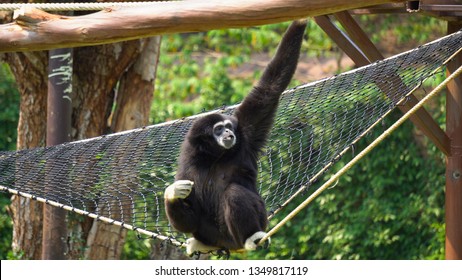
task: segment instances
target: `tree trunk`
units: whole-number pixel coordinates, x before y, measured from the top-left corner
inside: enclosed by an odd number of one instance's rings
[[[47,75],[46,68],[47,56],[46,52],[31,52],[29,53],[10,53],[5,55],[5,59],[9,64],[16,78],[20,94],[20,112],[18,128],[17,149],[26,149],[45,145],[46,118],[47,82]],[[10,208],[13,220],[13,238],[12,243],[13,251],[25,259],[39,259],[41,256],[42,226],[43,204],[35,201],[17,196],[13,196]],[[22,182],[18,181],[18,184],[29,184],[32,182]],[[18,170],[22,167],[18,166]]]
[[[154,37],[146,40],[139,41],[141,51],[134,62],[121,78],[119,87],[116,94],[116,108],[111,118],[111,131],[116,132],[137,128],[147,125],[149,120],[150,104],[152,103],[157,66],[160,50],[160,37]],[[121,253],[126,235],[126,230],[117,226],[107,224],[93,221],[92,230],[87,241],[88,249],[86,253],[86,258],[91,259],[118,259]],[[130,209],[125,209],[123,213],[130,213]],[[120,184],[133,184],[129,182],[120,182]],[[129,208],[130,204],[123,207]],[[133,185],[132,189],[137,187]]]

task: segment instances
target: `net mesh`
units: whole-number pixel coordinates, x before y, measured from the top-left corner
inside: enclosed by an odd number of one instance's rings
[[[181,245],[186,236],[174,230],[169,224],[164,211],[163,194],[165,188],[173,182],[181,143],[191,124],[200,114],[192,117],[121,133],[50,147],[0,153],[0,188],[12,193],[56,203],[66,209],[98,218],[104,217],[111,221],[157,238],[164,237]],[[419,86],[445,64],[447,59],[462,47],[462,33],[458,32],[408,52],[346,73],[288,90],[282,95],[275,122],[268,144],[259,161],[258,188],[266,203],[269,213],[274,213],[299,192],[307,188],[352,145],[386,114],[414,88]],[[225,114],[232,114],[237,105],[217,110]]]

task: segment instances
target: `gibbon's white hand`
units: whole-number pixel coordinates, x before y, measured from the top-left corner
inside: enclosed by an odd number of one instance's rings
[[[177,199],[184,199],[189,196],[190,192],[191,193],[194,182],[193,182],[189,180],[180,180],[176,181],[168,187],[167,188],[164,193],[164,198],[167,200],[171,201]]]

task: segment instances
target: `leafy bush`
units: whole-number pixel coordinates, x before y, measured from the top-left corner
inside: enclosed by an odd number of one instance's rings
[[[246,258],[265,259],[439,259],[444,259],[444,183],[444,161],[439,152],[433,150],[424,158],[419,146],[415,142],[412,123],[407,122],[404,126],[390,136],[342,177],[334,187],[324,192],[273,237],[273,243],[269,250],[248,254]],[[272,221],[273,225],[282,218],[303,199],[299,198]],[[331,174],[340,169],[352,158],[353,154],[348,154],[332,169]],[[368,138],[363,140],[355,147],[359,150],[365,147],[372,139]],[[391,125],[399,113],[385,122],[386,126]],[[377,137],[381,131],[376,131],[371,138]]]
[[[16,150],[17,125],[19,116],[19,94],[13,77],[10,72],[7,63],[0,63],[0,109],[0,119],[2,123],[0,127],[0,143],[0,151],[11,150]]]
[[[0,62],[0,120],[2,124],[0,127],[0,151],[10,150],[14,150],[16,146],[17,131],[16,128],[18,123],[19,113],[19,94],[13,78],[8,67],[5,63]],[[4,259],[11,258],[12,254],[11,250],[12,230],[12,222],[7,211],[7,208],[10,202],[9,195],[0,194],[0,259]]]

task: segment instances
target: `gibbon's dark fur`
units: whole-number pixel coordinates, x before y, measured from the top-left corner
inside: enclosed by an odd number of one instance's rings
[[[297,64],[306,23],[305,19],[293,22],[286,32],[274,57],[264,71],[259,81],[236,110],[234,116],[211,114],[197,119],[188,133],[181,149],[178,169],[175,180],[189,180],[195,183],[191,192],[185,199],[165,200],[167,215],[172,226],[179,231],[192,234],[195,239],[207,245],[233,250],[243,248],[246,239],[258,231],[265,231],[267,224],[267,214],[264,202],[256,189],[257,169],[257,159],[272,127],[280,96],[291,80]],[[226,149],[216,143],[212,131],[214,124],[227,119],[232,121],[236,142],[232,148]]]

